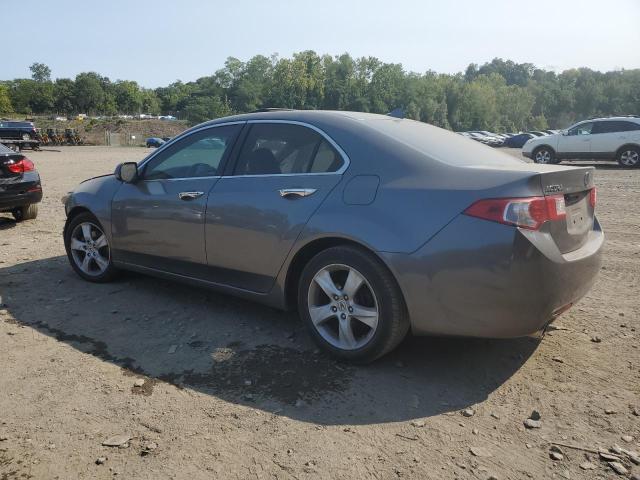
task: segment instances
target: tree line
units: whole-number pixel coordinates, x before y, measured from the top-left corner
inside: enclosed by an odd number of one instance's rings
[[[640,69],[600,72],[585,68],[567,70],[560,73],[537,68],[532,64],[499,59],[480,65],[470,64],[464,73],[444,74],[431,71],[420,73],[406,71],[401,64],[385,63],[373,57],[354,58],[347,54],[337,56],[319,55],[313,51],[304,51],[287,58],[256,56],[245,62],[229,56],[223,67],[211,75],[186,83],[177,81],[165,87],[147,89],[130,80],[111,80],[94,72],[82,72],[73,79],[63,78],[51,79],[51,70],[45,64],[35,63],[30,67],[31,78],[0,81],[0,114],[77,114],[104,115],[145,113],[171,115],[196,123],[217,117],[269,107],[346,110],[383,113],[402,107],[406,117],[457,130],[484,130],[507,131],[565,127],[574,121],[594,116],[640,114]]]

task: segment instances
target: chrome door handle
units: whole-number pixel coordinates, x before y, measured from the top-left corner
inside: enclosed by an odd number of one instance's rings
[[[198,192],[194,191],[192,192],[180,192],[178,195],[179,199],[184,200],[192,200],[197,198],[203,195],[205,193],[203,192]]]
[[[302,197],[306,197],[311,195],[315,193],[318,189],[308,188],[291,188],[289,189],[280,189],[279,192],[280,196],[285,198]]]

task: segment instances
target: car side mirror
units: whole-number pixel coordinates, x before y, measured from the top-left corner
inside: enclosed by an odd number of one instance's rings
[[[138,178],[137,162],[125,162],[118,165],[115,170],[114,174],[117,179],[123,182],[128,183],[134,183]]]

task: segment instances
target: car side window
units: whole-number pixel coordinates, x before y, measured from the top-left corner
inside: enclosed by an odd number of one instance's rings
[[[576,126],[568,130],[568,135],[588,135],[592,133],[593,126],[593,122],[588,122]]]
[[[145,168],[143,175],[143,180],[151,180],[184,178],[203,177],[220,175],[220,166],[223,159],[229,152],[241,128],[241,125],[225,125],[227,126],[214,127],[191,134],[169,146],[149,162]]]
[[[333,172],[339,169],[342,164],[342,159],[332,146],[319,134],[312,129],[299,125],[280,123],[257,123],[252,125],[240,153],[234,175],[268,175],[289,174],[322,173]]]
[[[613,121],[615,122],[610,122],[615,124],[615,129],[611,131],[617,132],[621,132],[634,131],[640,130],[640,124],[628,121]]]

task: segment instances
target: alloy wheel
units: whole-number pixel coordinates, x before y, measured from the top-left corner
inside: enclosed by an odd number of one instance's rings
[[[621,153],[620,158],[620,163],[624,165],[629,167],[633,167],[637,165],[640,161],[640,156],[638,152],[634,150],[629,150]]]
[[[102,230],[96,225],[90,222],[84,222],[77,225],[71,233],[70,242],[70,248],[73,259],[79,269],[84,273],[91,276],[98,276],[103,274],[109,266],[110,258],[110,250],[106,236]]]
[[[551,161],[551,152],[546,149],[542,149],[536,152],[535,159],[536,163],[550,163]]]
[[[333,264],[324,267],[314,275],[308,291],[308,308],[312,324],[322,338],[335,347],[344,350],[354,350],[362,347],[370,341],[378,328],[379,314],[379,305],[372,287],[363,275],[352,267],[340,264]]]

